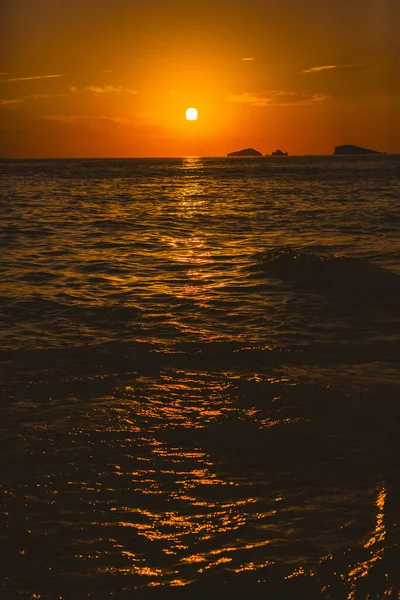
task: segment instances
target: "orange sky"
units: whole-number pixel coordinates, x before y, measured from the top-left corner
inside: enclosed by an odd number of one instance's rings
[[[196,0],[1,0],[0,9],[0,157],[109,157],[218,156],[239,148],[253,147],[267,155],[278,147],[292,154],[331,154],[335,146],[347,143],[400,154],[400,0]],[[185,121],[185,109],[192,106],[200,111],[196,122]]]

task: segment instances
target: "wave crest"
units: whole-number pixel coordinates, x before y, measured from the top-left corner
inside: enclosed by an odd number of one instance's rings
[[[332,255],[321,255],[305,250],[297,250],[290,247],[282,247],[259,253],[255,256],[258,265],[262,266],[263,270],[280,279],[293,282],[299,287],[339,293],[370,294],[377,296],[384,294],[400,294],[400,276],[386,269],[362,259]]]

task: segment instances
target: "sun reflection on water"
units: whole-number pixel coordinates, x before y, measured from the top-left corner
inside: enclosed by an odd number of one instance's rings
[[[180,183],[176,190],[176,194],[179,201],[179,208],[178,215],[182,218],[193,218],[205,204],[205,196],[204,179],[200,176],[203,169],[203,161],[198,157],[189,157],[182,160],[182,170],[188,173],[186,177],[180,179]]]
[[[201,157],[197,156],[190,156],[186,157],[182,157],[182,170],[196,170],[198,171],[203,169],[203,160]]]
[[[367,576],[378,561],[382,559],[384,555],[384,547],[383,543],[386,537],[386,528],[384,523],[385,511],[385,505],[387,494],[385,487],[382,487],[379,491],[376,501],[377,513],[375,526],[371,536],[368,541],[364,544],[364,548],[370,549],[370,556],[365,560],[356,564],[349,572],[348,579],[350,586],[350,591],[348,596],[348,600],[355,600],[357,596],[357,585],[358,581]]]

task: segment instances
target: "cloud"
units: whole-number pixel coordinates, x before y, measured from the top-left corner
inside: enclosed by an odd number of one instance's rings
[[[314,73],[329,70],[344,68],[349,68],[359,66],[358,64],[346,64],[342,65],[327,65],[314,67],[307,69],[303,70],[302,73]]]
[[[253,57],[245,57],[240,59],[243,61],[252,61],[256,59]]]
[[[118,124],[127,124],[131,123],[131,120],[123,117],[94,116],[80,115],[72,115],[52,114],[42,116],[44,120],[52,121],[56,121],[65,124],[87,123],[91,123],[112,122]]]
[[[316,93],[310,96],[306,97],[305,97],[301,100],[297,101],[296,104],[301,105],[309,105],[320,104],[326,102],[330,97],[329,95],[321,93]]]
[[[253,106],[265,106],[272,105],[272,102],[275,101],[280,97],[286,95],[292,95],[292,93],[286,93],[280,90],[276,90],[263,93],[252,93],[244,92],[240,94],[232,95],[229,97],[229,101],[242,103],[249,104]]]
[[[89,91],[97,95],[112,94],[121,94],[126,93],[134,95],[138,95],[138,91],[131,89],[118,86],[107,85],[103,87],[97,86],[86,86],[85,90]]]
[[[338,66],[336,65],[324,65],[326,66],[313,67],[302,71],[302,73],[311,73],[318,72],[326,70],[330,70],[338,68]]]
[[[285,106],[308,105],[318,104],[327,100],[328,96],[324,94],[302,95],[293,92],[282,90],[271,90],[271,91],[259,93],[250,93],[246,92],[239,94],[230,96],[229,101],[248,104],[252,106],[266,107],[273,106]]]
[[[33,100],[33,101],[38,100],[45,98],[56,97],[60,97],[64,94],[33,94],[31,95],[17,98],[9,99],[0,99],[0,106],[12,105],[17,104],[21,104]]]
[[[0,106],[4,106],[12,104],[17,104],[23,102],[24,99],[20,98],[21,99],[0,99]]]
[[[63,77],[65,75],[59,74],[56,74],[52,75],[42,75],[26,77],[12,78],[6,79],[1,82],[10,82],[27,81],[36,80],[47,79],[51,79]]]

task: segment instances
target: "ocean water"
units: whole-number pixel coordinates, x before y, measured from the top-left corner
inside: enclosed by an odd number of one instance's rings
[[[25,160],[0,162],[1,242],[0,262],[1,360],[0,598],[7,600],[18,598],[63,599],[230,597],[236,591],[251,598],[365,600],[400,597],[400,489],[399,485],[400,343],[400,155],[363,157],[205,158],[123,160]]]

